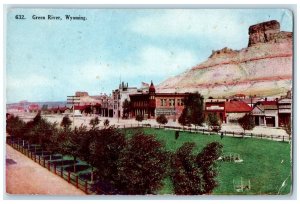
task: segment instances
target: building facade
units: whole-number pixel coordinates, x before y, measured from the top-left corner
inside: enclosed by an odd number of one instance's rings
[[[131,109],[131,117],[135,117],[137,115],[142,115],[146,118],[151,119],[163,114],[169,119],[177,120],[180,116],[183,110],[184,106],[183,102],[188,93],[156,93],[155,86],[154,88],[153,82],[151,82],[148,93],[138,93],[130,95]]]
[[[123,118],[128,117],[130,116],[125,116],[123,108],[123,104],[125,100],[131,101],[129,95],[132,94],[137,93],[138,91],[137,87],[130,87],[129,88],[128,83],[121,82],[123,83],[119,84],[119,88],[115,90],[112,92],[113,108],[113,117],[116,118]]]
[[[278,100],[278,120],[279,124],[277,124],[281,127],[285,126],[286,124],[291,123],[292,107],[292,99],[290,98],[283,98]]]
[[[252,114],[255,118],[255,124],[259,126],[278,127],[279,122],[278,117],[278,110],[277,101],[268,101],[267,100],[263,101],[257,102],[252,111]]]
[[[242,117],[246,114],[251,112],[252,108],[246,103],[242,101],[231,100],[225,99],[206,99],[205,102],[205,114],[206,116],[211,113],[213,114],[217,114],[217,115],[223,123],[237,123],[237,120]]]

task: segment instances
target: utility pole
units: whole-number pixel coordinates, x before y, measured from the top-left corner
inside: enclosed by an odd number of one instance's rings
[[[80,98],[77,96],[67,96],[67,104],[72,104],[73,114],[73,129],[75,129],[74,112],[75,112],[75,104],[79,105],[80,103]]]
[[[120,109],[119,105],[120,106],[119,102],[120,104],[120,90],[118,90],[117,97],[118,101],[117,99],[117,106],[118,104],[117,108],[118,122],[119,123],[120,112],[119,108]]]

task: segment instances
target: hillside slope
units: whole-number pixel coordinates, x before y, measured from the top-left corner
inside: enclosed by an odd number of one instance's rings
[[[204,62],[177,76],[170,78],[159,84],[157,88],[158,92],[191,92],[198,91],[205,96],[222,97],[233,95],[238,93],[242,93],[246,95],[269,96],[277,96],[285,94],[292,87],[292,66],[293,60],[292,33],[288,32],[280,32],[280,24],[276,21],[269,21],[249,27],[249,43],[248,47],[238,51],[227,48],[222,49],[217,51],[213,51],[212,55]]]

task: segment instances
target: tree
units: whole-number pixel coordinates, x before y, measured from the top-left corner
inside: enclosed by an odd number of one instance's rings
[[[162,124],[164,125],[168,123],[168,120],[164,114],[160,115],[156,118],[157,123]]]
[[[283,127],[283,128],[289,136],[290,137],[292,133],[291,121],[289,120],[286,122],[284,122]]]
[[[34,125],[38,124],[42,119],[40,110],[35,117],[34,116],[33,123]]]
[[[207,122],[211,129],[215,131],[219,131],[221,128],[221,124],[220,119],[217,114],[218,113],[209,113],[207,117]]]
[[[185,126],[185,125],[189,126],[192,124],[200,126],[204,121],[204,114],[203,110],[204,106],[203,100],[204,100],[203,96],[197,92],[195,93],[190,93],[184,100],[184,108],[181,115],[180,114],[179,120],[178,120],[181,125]]]
[[[180,195],[196,195],[201,194],[202,190],[202,177],[200,169],[197,165],[196,162],[196,158],[194,154],[192,153],[196,143],[186,142],[176,151],[172,158],[171,163],[171,178],[173,183],[175,194]]]
[[[17,116],[12,115],[12,116],[7,119],[6,122],[6,130],[9,135],[13,137],[22,138],[24,138],[24,134],[26,123]]]
[[[68,115],[64,116],[61,122],[60,126],[62,126],[65,130],[69,129],[70,125],[71,127],[72,122],[68,116],[66,116]]]
[[[216,167],[216,160],[220,157],[222,145],[216,142],[211,143],[205,146],[201,152],[196,156],[193,152],[195,147],[195,143],[186,142],[177,150],[173,156],[171,163],[171,178],[174,186],[174,190],[176,194],[183,195],[193,195],[210,194],[217,185],[215,178],[217,176]]]
[[[74,170],[75,174],[76,172],[76,167],[77,157],[80,157],[80,145],[83,135],[87,133],[87,129],[86,126],[80,126],[79,128],[77,127],[76,126],[74,130],[67,129],[64,134],[65,137],[63,142],[61,144],[61,149],[63,154],[67,154],[68,155],[73,156],[74,164],[73,162]]]
[[[238,119],[239,126],[240,125],[243,129],[245,134],[245,130],[252,130],[255,126],[255,121],[253,116],[251,115],[253,114],[245,114],[244,116]]]
[[[89,105],[84,108],[84,112],[87,114],[91,114],[93,111],[91,105]]]
[[[127,119],[128,119],[131,109],[131,104],[129,100],[125,99],[122,105],[123,110],[123,114],[122,118]]]
[[[122,194],[131,195],[138,195],[155,194],[163,185],[162,180],[167,176],[168,162],[169,154],[164,150],[164,146],[161,142],[157,141],[153,135],[146,135],[143,133],[135,135],[126,143],[126,147],[122,150],[118,164],[118,175],[119,183],[118,187],[121,191]]]
[[[103,125],[104,123],[105,128],[107,128],[109,126],[110,122],[108,119],[105,119]]]
[[[112,127],[107,128],[99,130],[90,131],[91,136],[90,151],[90,162],[96,169],[96,175],[99,181],[96,186],[105,191],[115,191],[117,184],[118,178],[118,174],[117,165],[119,161],[120,153],[126,145],[125,135],[118,130]]]
[[[137,120],[135,121],[142,122],[144,120],[144,116],[140,114],[137,114],[135,119]]]
[[[96,129],[95,128],[100,122],[99,118],[98,117],[94,117],[96,118],[91,119],[89,124],[92,126],[92,129]]]
[[[201,152],[197,155],[196,161],[201,171],[202,175],[202,189],[201,194],[211,194],[214,188],[218,186],[218,184],[215,178],[217,175],[216,167],[216,163],[217,159],[221,156],[222,150],[223,145],[217,142],[212,142],[205,146]]]

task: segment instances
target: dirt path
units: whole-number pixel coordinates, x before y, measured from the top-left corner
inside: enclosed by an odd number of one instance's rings
[[[25,156],[8,145],[6,145],[6,192],[10,194],[29,194],[52,195],[86,195],[85,193],[78,189],[74,186],[70,184],[66,181],[50,172]]]

